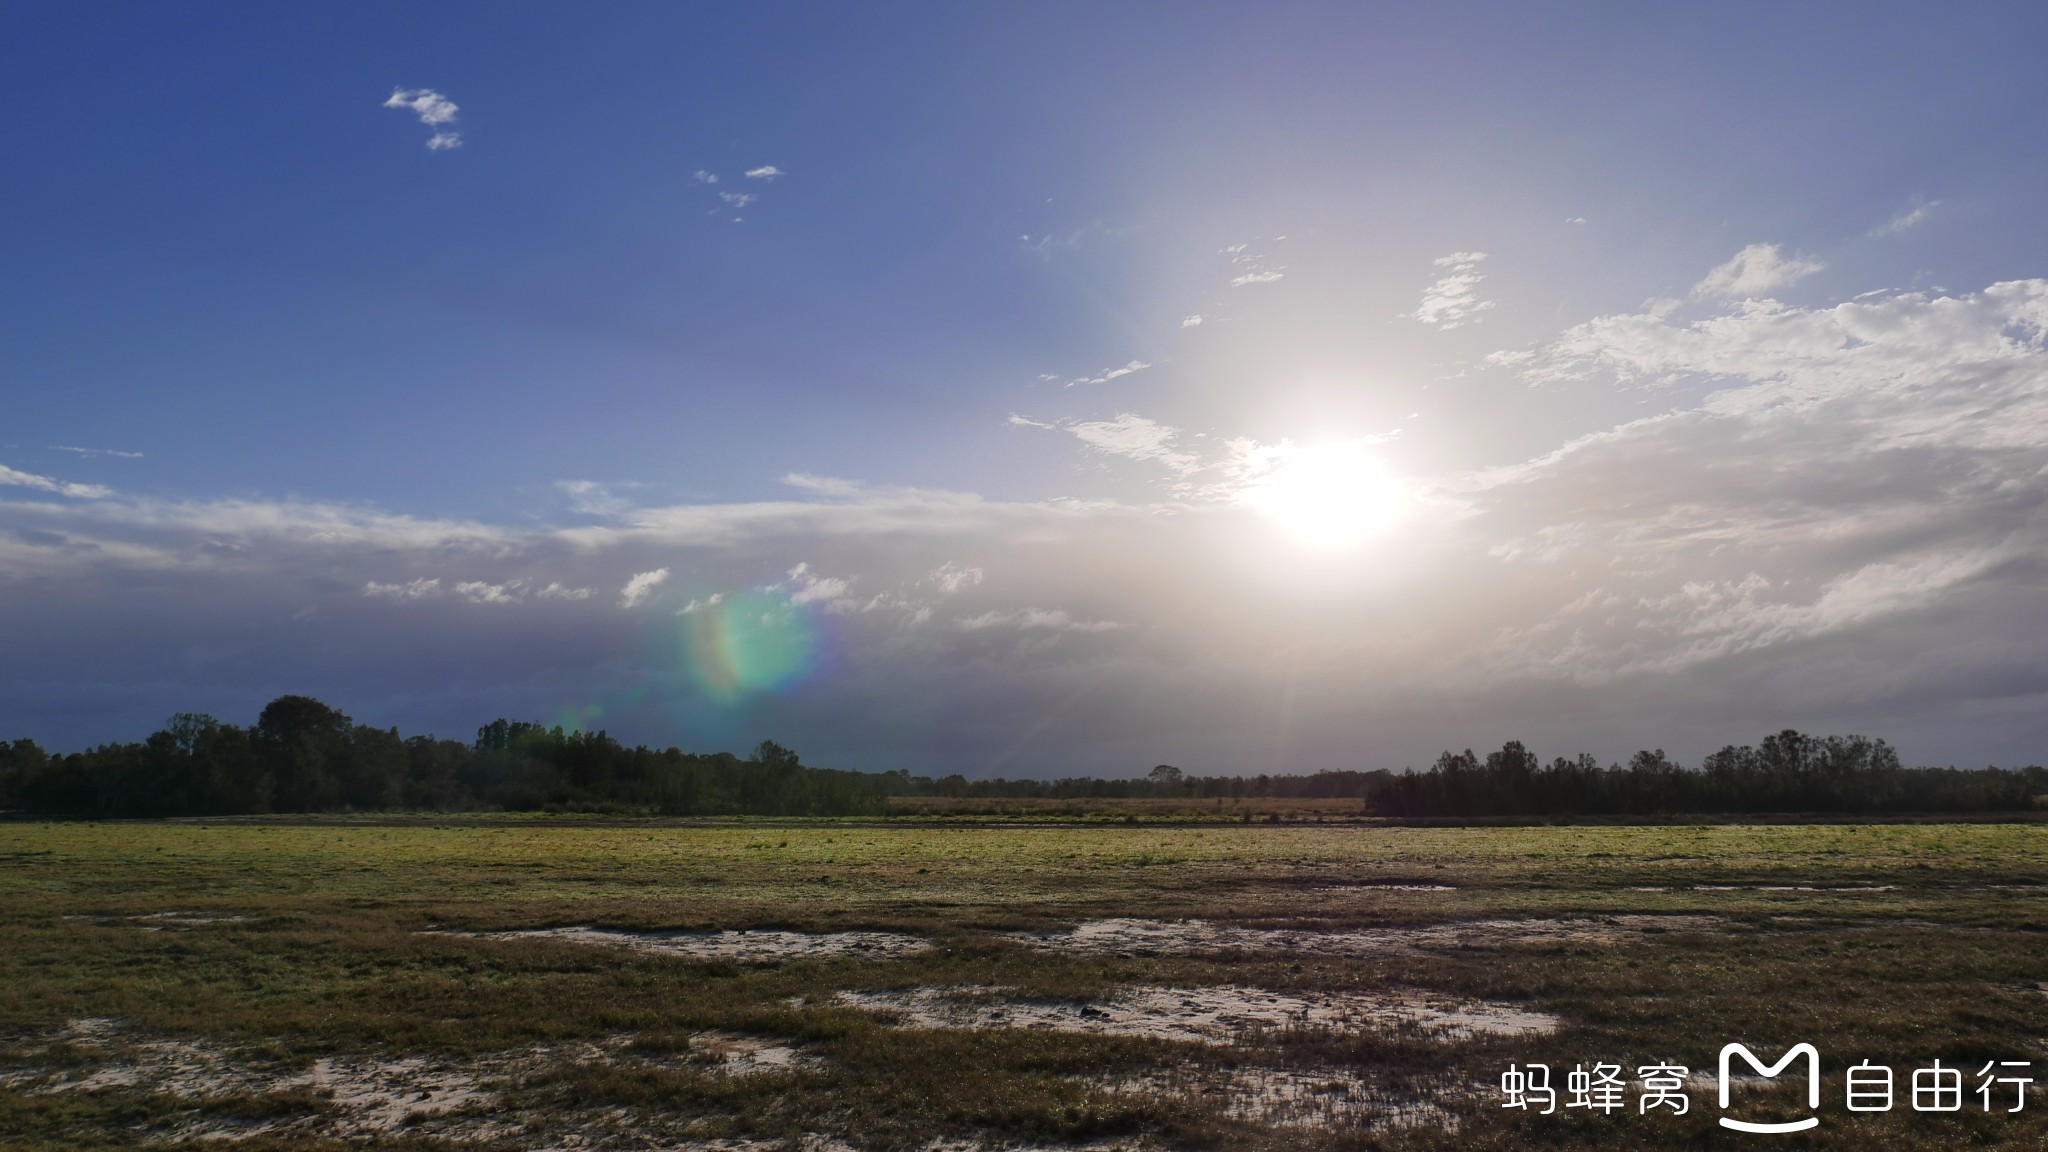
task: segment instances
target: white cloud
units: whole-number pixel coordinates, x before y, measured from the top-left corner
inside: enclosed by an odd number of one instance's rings
[[[955,595],[967,588],[981,584],[986,576],[981,567],[965,567],[948,561],[926,575],[925,582],[935,587],[944,595]]]
[[[705,170],[700,169],[693,172],[693,179],[700,183],[708,185],[714,185],[719,183],[719,177],[716,175]]]
[[[1803,257],[1785,257],[1779,245],[1758,243],[1747,246],[1726,262],[1712,269],[1693,290],[1694,297],[1712,299],[1755,299],[1823,270],[1823,263]]]
[[[1876,236],[1896,235],[1909,230],[1924,222],[1941,203],[1940,200],[1921,200],[1916,198],[1914,202],[1891,218],[1888,222],[1873,230],[1871,235]]]
[[[476,603],[506,604],[516,602],[520,597],[505,585],[488,583],[483,581],[464,581],[456,584],[453,589],[456,594]]]
[[[1221,248],[1220,253],[1229,256],[1232,264],[1240,269],[1240,273],[1229,282],[1231,287],[1239,287],[1276,282],[1284,278],[1284,271],[1265,265],[1266,256],[1251,252],[1248,244],[1240,243]]]
[[[771,182],[777,178],[787,174],[772,164],[745,171],[744,176],[749,179],[757,179]]]
[[[382,107],[409,110],[416,114],[423,125],[439,128],[454,122],[458,112],[458,106],[441,94],[431,89],[395,89]],[[442,128],[430,137],[426,145],[429,150],[438,151],[460,147],[461,141],[459,132]]]
[[[1028,607],[1011,610],[994,610],[972,617],[958,619],[957,624],[964,631],[980,631],[994,628],[1047,630],[1056,632],[1097,633],[1118,630],[1124,626],[1116,622],[1097,620],[1077,620],[1064,610]]]
[[[1179,324],[1182,329],[1198,327],[1204,323],[1204,317],[1199,314],[1191,314],[1184,317]]]
[[[1151,367],[1149,363],[1134,359],[1122,366],[1105,370],[1097,376],[1077,378],[1069,381],[1065,386],[1070,387],[1106,383]]]
[[[1567,219],[1565,223],[1576,225],[1583,225],[1587,223],[1586,217],[1573,217]]]
[[[1595,318],[1530,353],[1519,365],[1530,378],[1691,379],[1713,388],[1699,404],[1586,436],[1522,465],[1473,476],[1475,503],[1500,532],[1491,553],[1525,574],[1574,570],[1600,574],[1544,620],[1504,627],[1494,651],[1525,671],[1587,680],[1683,669],[1853,634],[1875,636],[1920,613],[2013,593],[2025,577],[2001,575],[2048,551],[2048,532],[2029,511],[2048,497],[2048,280],[2004,282],[1973,294],[1878,293],[1822,309],[1751,300],[1718,317],[1681,323],[1666,300],[1639,314]]]
[[[1018,427],[1028,427],[1044,429],[1053,429],[1057,425],[1033,420],[1020,414],[1012,413],[1007,417],[1006,422],[1009,426]]]
[[[0,465],[0,485],[24,487],[80,499],[98,499],[110,496],[113,491],[105,486],[65,482]]]
[[[714,593],[702,599],[693,598],[682,608],[678,610],[678,615],[692,615],[721,603],[724,599],[724,593]]]
[[[1109,421],[1076,422],[1064,425],[1065,429],[1093,448],[1106,454],[1137,460],[1155,460],[1178,472],[1189,472],[1201,467],[1198,458],[1175,447],[1176,429],[1132,413],[1123,413]]]
[[[144,457],[144,453],[109,449],[88,448],[65,445],[49,445],[50,450],[72,453],[83,456],[105,456],[134,459],[140,459]]]
[[[1417,310],[1409,315],[1414,319],[1442,330],[1451,330],[1479,321],[1479,314],[1495,307],[1495,302],[1478,298],[1478,286],[1486,277],[1477,271],[1479,264],[1487,259],[1487,252],[1461,251],[1436,259],[1435,264],[1450,271],[1426,288]]]
[[[846,598],[851,588],[851,581],[843,578],[821,576],[811,568],[808,562],[801,562],[788,571],[786,579],[765,587],[771,591],[788,591],[788,602],[793,605],[821,604],[834,611],[849,611],[858,607],[858,603]]]
[[[756,195],[751,193],[725,191],[718,194],[721,200],[735,208],[743,208],[757,199]]]
[[[369,580],[364,586],[363,595],[367,597],[378,597],[401,601],[422,599],[439,594],[441,581],[437,578],[413,579],[403,584],[387,584]]]
[[[664,567],[639,573],[631,577],[623,587],[619,596],[619,605],[623,608],[633,608],[646,601],[656,587],[668,579],[670,573],[668,568]]]
[[[590,587],[571,587],[558,582],[552,582],[535,592],[536,597],[542,599],[556,599],[578,601],[590,599],[595,593],[595,589]]]
[[[612,517],[627,513],[633,506],[631,502],[613,491],[618,488],[640,488],[638,483],[607,483],[585,480],[564,480],[555,482],[555,487],[570,497],[571,507],[577,512],[590,515]]]

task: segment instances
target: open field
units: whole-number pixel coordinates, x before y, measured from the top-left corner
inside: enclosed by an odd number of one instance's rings
[[[1278,825],[1019,827],[929,824],[546,825],[407,822],[0,824],[0,1128],[6,1148],[139,1147],[225,1137],[248,1149],[340,1146],[689,1149],[1318,1148],[2042,1147],[2048,1140],[2048,1096],[1997,1085],[1996,1112],[1979,1107],[1977,1070],[1990,1060],[2030,1061],[2024,1076],[2048,1080],[2048,830],[2036,824],[1444,828]],[[1818,1129],[1786,1138],[1720,1132],[1711,1073],[1729,1040],[1773,1058],[1799,1040],[1818,1046],[1827,1076]],[[1500,1108],[1499,1076],[1511,1064],[1627,1068],[1627,1111],[1541,1116]],[[1842,1108],[1842,1069],[1865,1058],[1910,1072],[1935,1060],[1964,1072],[1961,1112],[1853,1114]],[[1636,1068],[1662,1062],[1688,1067],[1689,1112],[1637,1114]],[[1751,1089],[1755,1114],[1795,1115],[1799,1101]]]

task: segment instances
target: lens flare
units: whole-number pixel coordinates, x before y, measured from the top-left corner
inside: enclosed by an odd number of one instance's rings
[[[1408,501],[1406,492],[1372,455],[1354,443],[1335,443],[1307,448],[1288,446],[1271,468],[1239,492],[1239,499],[1310,545],[1335,548],[1353,545],[1386,529],[1402,514]]]
[[[708,695],[727,705],[757,693],[787,688],[801,681],[817,667],[821,648],[819,631],[807,611],[779,596],[755,593],[733,597],[681,618],[682,639],[691,675]]]

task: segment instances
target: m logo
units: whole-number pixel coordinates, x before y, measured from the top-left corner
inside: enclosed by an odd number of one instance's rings
[[[1817,1109],[1820,1102],[1820,1062],[1817,1050],[1809,1042],[1794,1045],[1776,1064],[1767,1067],[1744,1045],[1730,1042],[1721,1050],[1719,1060],[1719,1103],[1724,1112],[1729,1108],[1731,1083],[1730,1074],[1731,1055],[1740,1055],[1758,1075],[1770,1079],[1783,1071],[1802,1055],[1806,1058],[1806,1072],[1808,1083],[1809,1108]],[[1718,1121],[1722,1127],[1744,1132],[1766,1134],[1796,1132],[1818,1127],[1818,1116],[1810,1116],[1802,1120],[1776,1123],[1751,1122],[1732,1119],[1725,1116]]]

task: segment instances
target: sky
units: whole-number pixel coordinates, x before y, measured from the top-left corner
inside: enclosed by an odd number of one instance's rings
[[[247,724],[277,694],[313,694],[365,723],[461,738],[502,715],[705,752],[776,739],[818,765],[977,777],[1400,768],[1516,738],[1544,757],[1661,748],[1683,761],[1787,727],[1889,738],[1909,763],[2043,763],[2048,726],[2048,137],[2041,5],[1267,5],[1142,4],[74,5],[17,2],[0,21],[0,733],[64,750],[140,738],[181,710]]]

